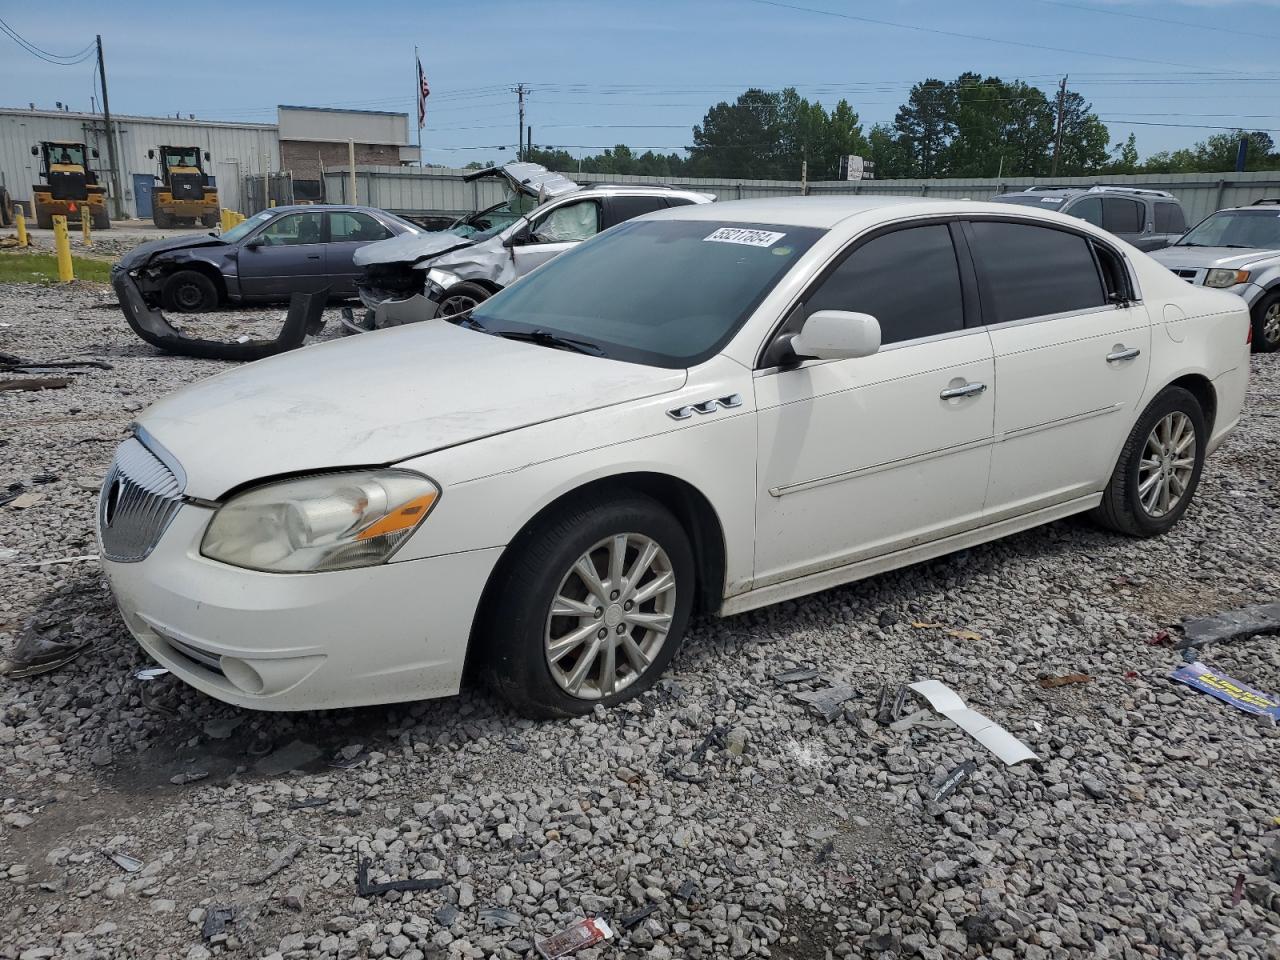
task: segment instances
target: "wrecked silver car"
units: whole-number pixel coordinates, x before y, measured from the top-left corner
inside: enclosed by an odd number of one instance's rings
[[[500,178],[508,184],[508,196],[503,202],[460,220],[448,230],[401,236],[367,246],[355,255],[355,265],[365,268],[356,288],[365,311],[343,310],[343,323],[350,331],[361,332],[465,312],[518,278],[606,228],[641,215],[674,206],[714,201],[713,195],[652,185],[597,185],[583,187],[534,163],[513,163],[472,173],[467,179]]]

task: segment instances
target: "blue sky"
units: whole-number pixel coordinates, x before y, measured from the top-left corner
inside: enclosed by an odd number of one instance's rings
[[[195,113],[198,117],[274,121],[276,103],[413,111],[413,46],[418,43],[432,88],[423,143],[426,161],[451,164],[508,157],[516,136],[515,84],[528,85],[527,114],[537,144],[564,146],[576,155],[624,141],[637,147],[680,148],[708,106],[753,85],[773,89],[790,85],[830,106],[842,96],[850,101],[866,126],[891,119],[913,81],[929,76],[950,79],[965,70],[1025,80],[1049,90],[1065,72],[1108,124],[1114,143],[1135,132],[1141,154],[1183,146],[1230,126],[1280,131],[1280,68],[1273,65],[1280,42],[1280,0],[878,0],[874,3],[827,0],[648,0],[644,3],[582,0],[350,2],[174,4],[133,2],[41,4],[0,0],[0,18],[29,41],[53,53],[69,55],[103,34],[113,111],[138,114]],[[46,64],[0,34],[0,105],[51,107],[56,99],[87,110],[94,90],[93,61],[69,67]]]

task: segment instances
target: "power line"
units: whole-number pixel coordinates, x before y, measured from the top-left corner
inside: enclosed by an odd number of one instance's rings
[[[1106,122],[1120,126],[1130,126],[1135,125],[1159,127],[1220,130],[1253,132],[1280,133],[1280,129],[1256,128],[1248,128],[1237,125],[1233,126],[1175,123],[1166,123],[1113,118]]]
[[[72,66],[85,61],[96,52],[96,43],[91,43],[77,53],[66,55],[57,54],[44,50],[23,37],[4,20],[0,18],[0,29],[26,51],[46,62],[56,65]]]
[[[1263,33],[1253,30],[1240,30],[1172,19],[1105,9],[1061,0],[1036,0],[1043,4],[1142,21],[1189,27],[1198,30],[1206,30],[1258,39],[1280,40],[1280,35]]]
[[[854,21],[962,39],[994,43],[1053,52],[1123,61],[1169,66],[1194,68],[1198,65],[1058,47],[944,30],[913,24],[897,22],[797,5],[774,0],[749,0],[749,2]]]

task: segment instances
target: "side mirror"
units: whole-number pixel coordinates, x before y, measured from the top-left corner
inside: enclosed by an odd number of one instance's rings
[[[820,310],[809,316],[798,333],[791,336],[789,345],[796,359],[846,359],[873,355],[879,350],[881,343],[881,330],[878,320],[869,314],[834,310]]]
[[[204,151],[203,155],[204,161],[211,161],[211,156],[209,151]]]
[[[509,248],[530,242],[530,226],[527,222],[508,237],[504,242],[504,246]]]
[[[256,249],[264,245],[263,241],[261,237],[256,237],[244,243],[244,248],[250,250]]]
[[[97,148],[91,148],[91,154],[92,158],[97,159],[101,156]]]
[[[154,149],[148,149],[147,153],[148,159],[155,159],[155,153]]]
[[[35,156],[39,156],[39,146],[31,146],[31,155]]]

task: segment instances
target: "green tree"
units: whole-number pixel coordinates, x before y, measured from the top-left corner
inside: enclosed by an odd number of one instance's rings
[[[1166,151],[1152,155],[1141,166],[1141,171],[1152,173],[1231,172],[1235,167],[1240,138],[1248,139],[1245,167],[1247,171],[1273,169],[1280,164],[1280,154],[1276,153],[1273,138],[1263,130],[1249,133],[1242,130],[1215,134],[1191,147],[1170,152]]]
[[[1109,157],[1110,136],[1106,127],[1079,93],[1068,91],[1063,100],[1063,114],[1061,148],[1057,165],[1057,175],[1062,176],[1076,176],[1085,175],[1102,170],[1107,164]]]
[[[693,145],[690,150],[691,171],[698,177],[775,178],[782,176],[778,161],[779,141],[778,117],[781,111],[781,95],[753,88],[740,95],[733,104],[721,102],[708,110],[702,123],[693,127]]]
[[[912,87],[906,104],[899,108],[894,121],[894,127],[903,143],[907,146],[912,159],[911,176],[932,177],[944,172],[947,159],[947,150],[955,129],[954,112],[954,89],[940,80],[930,78]]]
[[[966,72],[949,85],[951,90],[947,101],[952,111],[951,120],[953,134],[939,171],[953,177],[982,177],[995,176],[1000,172],[1003,142],[1008,125],[1007,117],[1020,113],[1019,105],[1009,102],[1007,86],[997,77],[982,78],[978,73]]]
[[[875,165],[875,178],[880,179],[898,179],[912,176],[914,160],[910,146],[894,127],[886,124],[875,124],[868,134],[868,155]]]
[[[1049,173],[1055,121],[1054,107],[1043,91],[1022,81],[1004,84],[1005,108],[1002,119],[1000,155],[1002,162],[998,162],[995,175],[1014,176],[1043,176]]]
[[[1107,172],[1117,174],[1132,174],[1138,172],[1139,158],[1136,142],[1136,136],[1131,132],[1124,143],[1116,143],[1112,149],[1114,160],[1109,164]]]

